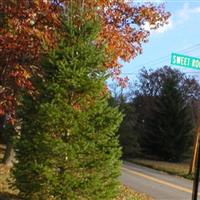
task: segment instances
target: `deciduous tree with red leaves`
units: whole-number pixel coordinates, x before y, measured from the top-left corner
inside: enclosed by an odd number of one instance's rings
[[[91,10],[85,17],[89,19],[95,16],[94,9],[95,7],[101,20],[101,30],[95,44],[100,45],[103,43],[106,44],[106,55],[105,64],[108,69],[123,87],[128,79],[123,80],[119,77],[120,71],[120,60],[128,61],[142,52],[142,43],[148,41],[149,32],[144,29],[145,22],[149,24],[152,29],[157,28],[165,24],[169,16],[169,12],[165,12],[163,5],[158,6],[151,4],[137,4],[123,0],[44,0],[0,0],[0,90],[0,116],[5,118],[4,122],[15,125],[16,119],[16,111],[17,107],[20,103],[21,92],[25,92],[32,95],[36,93],[37,89],[33,84],[31,80],[32,76],[42,74],[42,70],[40,66],[40,57],[57,44],[62,34],[62,30],[60,24],[63,12],[68,12],[72,3],[76,2],[76,4]]]
[[[60,15],[63,10],[61,5],[65,4],[66,12],[70,5],[71,0],[56,0],[52,1],[42,0],[0,0],[0,59],[1,63],[0,70],[0,115],[7,115],[7,121],[14,125],[16,107],[19,102],[19,91],[24,90],[30,93],[33,92],[34,87],[31,81],[31,76],[39,67],[39,61],[40,55],[48,49],[43,47],[53,46],[57,39],[54,34],[56,30],[59,32]],[[74,0],[79,2],[84,7],[98,7],[97,11],[102,20],[102,28],[97,43],[107,43],[106,51],[107,55],[107,59],[105,64],[108,68],[113,70],[114,76],[118,76],[119,60],[128,61],[142,52],[142,42],[147,42],[149,32],[144,29],[144,24],[149,23],[152,28],[157,28],[165,23],[169,17],[169,13],[164,11],[163,5],[157,6],[151,4],[139,5],[123,0],[113,0],[109,1],[105,0]],[[88,17],[92,17],[92,11]]]
[[[0,3],[0,75],[0,115],[7,115],[6,120],[13,125],[15,121],[15,112],[18,102],[21,89],[31,93],[32,93],[34,89],[31,80],[32,73],[35,73],[39,66],[39,60],[41,53],[44,53],[47,47],[53,45],[55,41],[55,37],[53,37],[55,29],[59,24],[57,16],[58,14],[58,10],[55,4],[45,2],[36,0],[32,1],[24,0],[1,0]]]
[[[24,0],[0,0],[0,73],[0,115],[2,123],[9,124],[14,127],[16,126],[16,109],[20,102],[21,92],[26,92],[30,94],[34,94],[35,89],[31,81],[32,74],[40,74],[39,62],[41,53],[43,54],[51,47],[55,44],[55,29],[59,27],[58,12],[58,6],[55,4],[36,0],[32,1]],[[9,159],[11,152],[10,140],[10,136],[7,131],[4,135],[4,139],[7,144],[7,150],[4,158],[4,162],[10,165]],[[3,127],[1,124],[1,136],[3,131]]]

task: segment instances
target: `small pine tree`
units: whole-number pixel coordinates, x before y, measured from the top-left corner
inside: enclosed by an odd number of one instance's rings
[[[161,160],[176,162],[183,159],[185,154],[189,149],[191,143],[192,133],[193,126],[191,120],[191,114],[189,109],[185,101],[181,92],[178,88],[178,81],[170,77],[164,81],[161,92],[160,96],[154,98],[157,98],[155,107],[152,111],[152,116],[146,122],[147,128],[146,126],[145,134],[142,139],[142,144],[143,149],[146,154],[155,156]]]
[[[120,173],[120,160],[121,152],[115,132],[121,120],[121,115],[118,110],[109,106],[107,102],[108,96],[104,91],[105,81],[107,77],[106,69],[103,64],[104,60],[104,49],[98,46],[94,43],[99,30],[99,24],[97,19],[92,19],[85,21],[80,17],[80,25],[74,24],[66,20],[63,26],[64,38],[60,43],[57,49],[49,53],[48,57],[43,59],[42,64],[45,76],[45,83],[39,84],[41,89],[40,96],[37,102],[29,98],[25,99],[23,117],[22,131],[21,137],[16,144],[16,154],[18,162],[16,164],[13,172],[16,179],[16,185],[20,192],[20,198],[28,200],[90,200],[114,199],[118,190],[118,177]]]

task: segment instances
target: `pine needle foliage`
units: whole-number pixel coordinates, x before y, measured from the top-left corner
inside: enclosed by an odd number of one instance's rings
[[[118,110],[109,106],[107,102],[108,95],[105,91],[105,81],[108,77],[107,69],[103,65],[105,55],[104,48],[95,44],[100,28],[98,18],[83,20],[78,21],[68,20],[63,16],[63,37],[56,49],[50,52],[48,56],[44,57],[41,63],[44,73],[44,82],[37,80],[40,91],[40,97],[36,100],[26,97],[24,98],[23,119],[22,129],[20,138],[16,143],[16,154],[18,162],[15,165],[13,172],[16,179],[16,186],[20,191],[20,198],[27,200],[103,200],[113,199],[117,195],[119,182],[118,177],[120,173],[120,160],[121,152],[116,134],[117,129],[122,119],[121,115]]]

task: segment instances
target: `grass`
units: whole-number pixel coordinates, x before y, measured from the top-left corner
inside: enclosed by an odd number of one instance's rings
[[[5,167],[1,164],[0,167],[0,200],[17,200],[17,191],[12,189],[11,188],[9,185],[9,181],[12,181],[10,177],[10,172],[9,168]]]
[[[133,190],[126,186],[122,186],[121,189],[120,195],[114,200],[154,200],[148,196],[144,194],[133,191]]]
[[[130,159],[132,160],[128,160],[131,162],[154,169],[165,172],[169,174],[180,176],[189,179],[193,179],[193,175],[188,175],[189,167],[189,163],[173,163],[161,161],[157,161],[144,159]]]
[[[13,182],[12,181],[14,180],[11,180],[10,175],[10,170],[2,165],[1,163],[0,166],[0,200],[19,200],[17,197],[18,190],[13,190],[13,189],[9,187],[9,181]],[[152,199],[144,194],[138,193],[129,188],[130,187],[125,186],[121,186],[120,191],[120,195],[114,200],[152,200]]]

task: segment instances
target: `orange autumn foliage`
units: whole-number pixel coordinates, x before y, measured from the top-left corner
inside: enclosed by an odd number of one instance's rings
[[[157,6],[151,4],[139,5],[123,0],[47,0],[0,0],[0,89],[0,115],[7,115],[10,123],[14,123],[15,115],[15,111],[18,104],[21,90],[32,93],[34,89],[31,79],[34,73],[36,74],[41,70],[39,64],[41,53],[43,54],[56,44],[55,31],[60,32],[60,14],[63,12],[64,4],[66,9],[70,7],[71,3],[75,3],[82,9],[89,10],[86,17],[90,18],[96,15],[100,16],[102,29],[96,42],[98,44],[106,43],[106,60],[105,64],[108,69],[112,70],[114,76],[118,77],[120,65],[119,60],[128,61],[142,52],[142,43],[148,41],[149,32],[144,29],[144,24],[149,23],[152,28],[156,28],[166,23],[170,13],[165,12],[163,5]],[[123,80],[119,78],[120,81],[123,85]]]
[[[55,28],[59,26],[58,13],[58,7],[50,3],[46,3],[40,0],[29,1],[27,0],[0,0],[0,71],[0,115],[7,115],[6,118],[11,124],[14,124],[16,107],[18,104],[19,95],[20,95],[19,91],[24,90],[30,93],[33,92],[34,88],[30,79],[32,75],[36,72],[39,65],[40,54],[44,52],[44,43],[46,48],[54,45],[55,41],[54,34]]]
[[[142,52],[142,43],[148,41],[149,31],[144,29],[144,26],[147,22],[151,28],[155,29],[165,24],[171,13],[165,11],[163,3],[157,6],[153,4],[138,4],[134,3],[134,0],[128,2],[127,0],[66,0],[62,0],[66,5],[66,7],[70,7],[70,4],[75,2],[83,9],[91,10],[90,15],[94,15],[96,14],[100,17],[102,24],[102,30],[99,35],[98,42],[107,44],[106,51],[107,58],[107,62],[105,63],[108,68],[120,67],[119,60],[128,61],[136,56]],[[96,13],[94,13],[94,7],[95,9]]]

